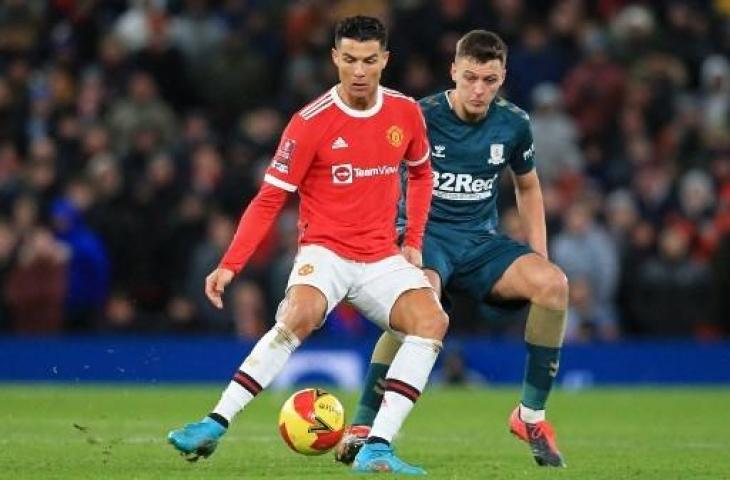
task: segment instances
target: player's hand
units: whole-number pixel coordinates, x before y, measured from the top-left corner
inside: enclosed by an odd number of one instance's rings
[[[224,268],[217,268],[206,277],[205,284],[205,293],[206,295],[213,305],[219,309],[223,309],[222,295],[226,286],[231,282],[234,276],[234,272]]]
[[[406,259],[410,263],[419,268],[423,267],[422,266],[422,255],[421,251],[413,247],[409,246],[402,246],[402,254]]]

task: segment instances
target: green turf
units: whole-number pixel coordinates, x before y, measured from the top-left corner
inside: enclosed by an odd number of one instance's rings
[[[518,395],[514,390],[457,390],[431,389],[421,399],[396,445],[404,458],[427,467],[431,478],[470,479],[558,478],[565,479],[730,479],[730,442],[728,438],[730,389],[656,389],[615,389],[557,393],[551,401],[550,418],[557,428],[561,447],[569,466],[566,470],[545,470],[535,466],[526,446],[508,435],[505,421]],[[112,479],[159,478],[243,479],[262,478],[358,478],[342,466],[334,463],[330,454],[319,457],[303,457],[290,452],[278,436],[276,418],[286,393],[266,393],[238,418],[213,457],[190,465],[177,455],[165,441],[167,430],[200,417],[218,399],[219,387],[109,387],[22,385],[0,385],[0,478],[21,479],[82,478]],[[339,395],[348,408],[354,406],[355,398],[351,395]]]

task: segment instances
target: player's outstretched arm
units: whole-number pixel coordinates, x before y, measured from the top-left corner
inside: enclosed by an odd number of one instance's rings
[[[272,226],[287,198],[288,192],[265,182],[256,196],[246,209],[242,216],[233,239],[219,265],[206,279],[205,292],[210,301],[219,309],[223,306],[221,295],[234,276],[243,269],[249,259]]]

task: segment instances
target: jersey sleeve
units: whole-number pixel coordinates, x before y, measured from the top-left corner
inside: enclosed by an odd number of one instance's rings
[[[402,244],[422,250],[422,240],[428,218],[431,202],[433,179],[430,158],[430,146],[427,135],[425,120],[419,107],[415,108],[414,135],[405,155],[408,172],[406,195],[406,209],[407,223]]]
[[[226,252],[220,262],[219,267],[228,269],[237,274],[246,264],[273,225],[279,212],[286,202],[288,194],[284,190],[265,183],[261,187],[258,193],[246,209],[240,220],[237,230]]]
[[[264,177],[264,182],[290,192],[296,191],[300,183],[305,176],[310,166],[316,151],[314,138],[315,134],[311,125],[298,114],[294,114],[282,135],[278,146]]]
[[[430,145],[428,140],[425,120],[419,106],[415,103],[413,110],[413,135],[404,156],[406,162],[409,167],[417,166],[424,163],[429,159],[430,149]]]
[[[511,169],[518,175],[526,174],[532,170],[535,166],[535,152],[532,134],[529,121],[526,121],[518,135],[517,141],[509,162]]]

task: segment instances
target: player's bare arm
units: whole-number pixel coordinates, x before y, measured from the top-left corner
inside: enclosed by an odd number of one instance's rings
[[[545,216],[543,200],[539,179],[535,169],[523,175],[512,174],[515,186],[515,193],[519,214],[527,234],[528,242],[531,248],[537,253],[548,259]]]
[[[206,277],[205,286],[205,293],[207,297],[216,308],[223,309],[222,295],[226,287],[240,270],[244,268],[248,260],[272,226],[288,196],[288,192],[265,181],[257,195],[247,208],[242,216],[233,239],[218,267]]]

